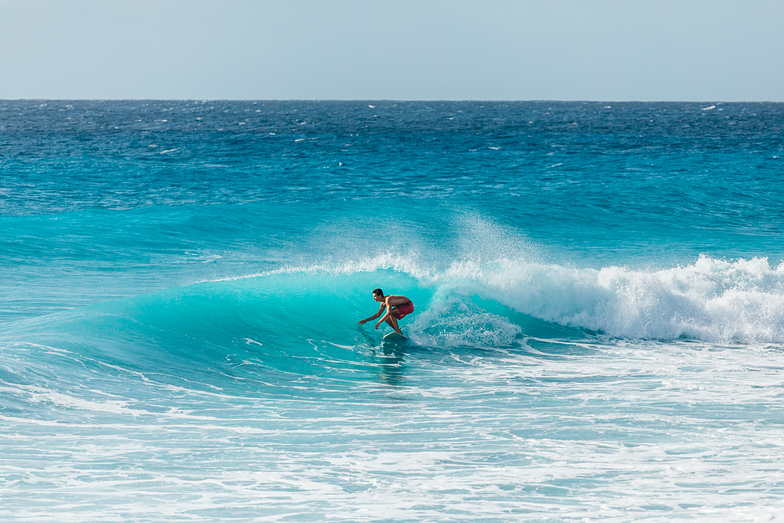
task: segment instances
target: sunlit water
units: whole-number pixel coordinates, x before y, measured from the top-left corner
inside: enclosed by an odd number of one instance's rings
[[[0,268],[0,519],[15,521],[777,521],[784,505],[784,211],[784,104],[725,104],[285,102],[20,102],[0,102]],[[356,322],[377,312],[371,289],[410,296],[417,310],[401,322],[409,340],[384,343],[381,331]]]

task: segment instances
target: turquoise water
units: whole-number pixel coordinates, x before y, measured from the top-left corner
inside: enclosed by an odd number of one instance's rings
[[[0,518],[16,521],[545,521],[777,521],[784,496],[784,248],[780,239],[784,222],[784,104],[635,103],[0,101],[0,268]],[[383,342],[383,330],[356,323],[378,310],[370,292],[376,287],[412,298],[417,310],[401,322],[407,342]]]

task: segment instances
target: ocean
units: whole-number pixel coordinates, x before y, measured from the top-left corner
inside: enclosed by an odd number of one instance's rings
[[[19,101],[0,102],[0,520],[21,522],[318,521],[783,521],[784,506],[784,103],[416,102],[374,101]],[[400,322],[407,341],[383,341],[390,327],[357,323],[379,310],[370,292],[375,288],[411,298],[416,310]]]

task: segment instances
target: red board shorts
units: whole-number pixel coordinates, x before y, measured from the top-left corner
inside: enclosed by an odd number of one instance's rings
[[[405,316],[413,312],[414,308],[413,302],[410,301],[402,305],[396,307],[396,311],[397,310],[399,314],[398,319],[401,319]]]

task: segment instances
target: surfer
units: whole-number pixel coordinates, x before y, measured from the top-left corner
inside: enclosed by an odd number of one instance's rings
[[[378,288],[373,290],[373,299],[381,304],[379,311],[374,315],[357,323],[364,324],[369,321],[379,317],[386,307],[386,314],[376,323],[375,328],[378,329],[380,324],[385,321],[399,334],[403,335],[398,326],[398,321],[414,311],[414,306],[411,300],[405,296],[395,295],[384,295],[382,290]]]

